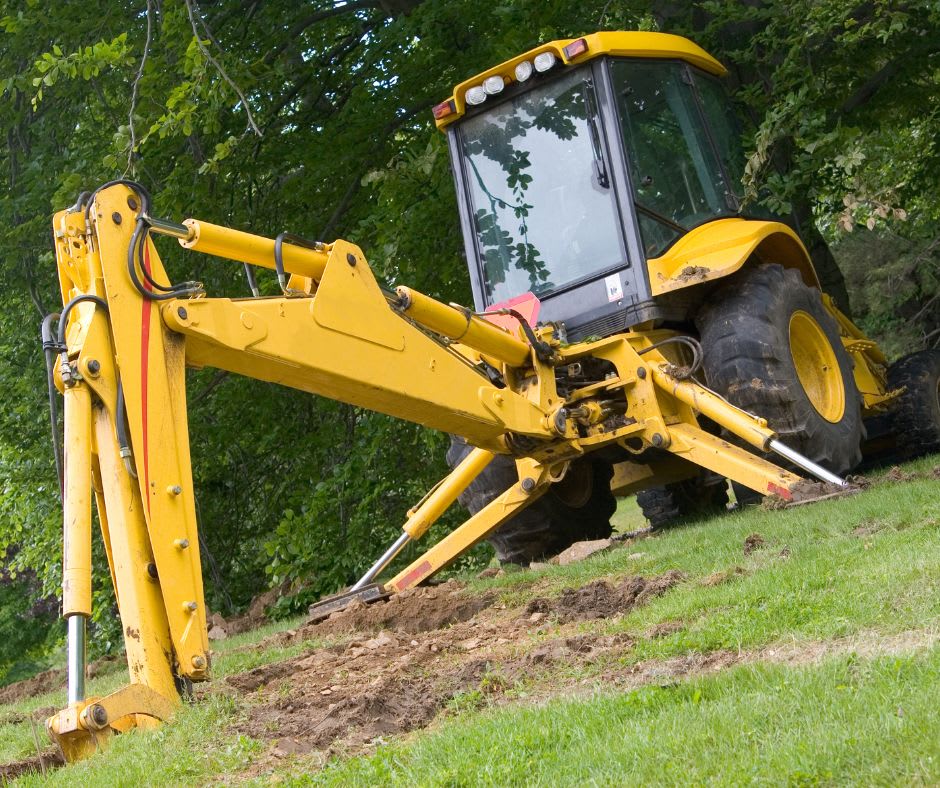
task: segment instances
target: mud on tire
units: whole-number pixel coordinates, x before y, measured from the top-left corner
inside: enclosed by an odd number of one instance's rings
[[[612,469],[608,463],[587,458],[574,463],[563,480],[550,488],[544,495],[499,528],[488,539],[501,563],[528,564],[532,561],[556,554],[577,541],[609,537],[612,531],[609,520],[617,506],[610,488]],[[515,463],[509,456],[498,455],[459,497],[459,501],[474,515],[518,480]],[[453,469],[472,449],[462,438],[452,435],[446,461]]]
[[[888,372],[888,383],[891,390],[902,387],[906,389],[897,400],[892,416],[892,429],[895,434],[898,455],[905,459],[940,451],[940,350],[925,350],[905,356],[890,366]]]
[[[695,317],[704,353],[703,369],[708,385],[737,406],[766,419],[784,443],[837,474],[844,475],[860,463],[862,437],[861,398],[854,382],[851,360],[842,343],[836,321],[824,307],[819,291],[806,285],[797,271],[773,263],[746,268],[715,293]],[[834,360],[835,366],[819,364],[817,377],[814,365],[806,360],[816,353]],[[798,373],[796,357],[800,359],[803,378],[816,386],[812,400]],[[807,341],[805,336],[818,337],[819,342]]]

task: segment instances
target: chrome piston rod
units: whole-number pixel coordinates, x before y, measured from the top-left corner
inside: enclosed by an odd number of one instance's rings
[[[361,578],[355,585],[353,585],[351,590],[355,591],[370,583],[401,551],[408,543],[412,537],[406,532],[401,534],[398,538]]]
[[[785,445],[778,440],[770,440],[768,447],[773,451],[824,482],[841,486],[848,486],[848,482],[837,475],[832,473],[813,461]]]
[[[67,618],[68,624],[68,703],[71,705],[85,700],[86,694],[85,680],[86,670],[86,617],[77,613]]]

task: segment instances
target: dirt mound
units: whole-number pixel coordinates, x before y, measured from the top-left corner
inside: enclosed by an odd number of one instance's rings
[[[744,555],[749,555],[765,546],[766,542],[765,538],[759,533],[752,533],[744,539],[743,550]]]
[[[6,704],[15,702],[61,688],[66,682],[66,671],[59,669],[52,669],[38,674],[28,679],[12,683],[0,689],[0,704]]]
[[[64,765],[64,760],[59,752],[48,752],[19,761],[6,764],[0,764],[0,784],[5,785],[7,781],[12,780],[29,773],[45,773],[45,770],[59,767]]]
[[[217,612],[210,612],[208,618],[208,635],[210,640],[221,640],[231,635],[239,634],[259,627],[268,622],[267,610],[282,597],[288,595],[293,590],[290,583],[285,582],[254,597],[246,611],[241,615],[227,619]]]
[[[463,585],[453,580],[439,585],[415,588],[393,596],[387,600],[367,605],[358,600],[353,601],[345,610],[333,614],[325,621],[305,626],[300,632],[304,638],[327,634],[343,633],[352,631],[375,632],[386,629],[413,634],[438,629],[451,624],[466,621],[492,604],[494,600],[493,595],[469,596],[463,593]]]
[[[650,579],[639,576],[632,577],[615,586],[605,581],[596,581],[577,589],[566,589],[555,599],[538,598],[531,601],[525,609],[526,614],[552,614],[562,623],[611,617],[628,611],[663,593],[684,579],[684,574],[675,570]]]

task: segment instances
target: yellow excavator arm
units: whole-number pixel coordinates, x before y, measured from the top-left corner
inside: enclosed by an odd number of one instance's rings
[[[208,679],[210,666],[186,408],[185,367],[211,366],[361,406],[462,436],[477,448],[407,516],[402,535],[353,589],[368,600],[420,584],[537,498],[564,476],[571,461],[611,444],[637,455],[654,446],[685,468],[704,467],[763,493],[789,497],[801,478],[698,428],[698,415],[703,414],[759,451],[774,450],[826,481],[842,481],[781,445],[762,419],[739,410],[682,373],[675,332],[660,330],[634,331],[566,346],[546,327],[534,329],[522,320],[514,333],[470,312],[405,288],[382,290],[359,248],[349,242],[310,243],[286,234],[273,240],[195,220],[179,224],[151,217],[149,196],[140,185],[116,181],[54,216],[55,244],[63,303],[57,339],[45,344],[60,355],[54,378],[64,398],[65,449],[63,611],[69,626],[69,706],[49,720],[49,728],[70,761],[87,755],[116,731],[155,724],[170,715],[186,682]],[[84,683],[84,627],[91,610],[92,496],[95,503],[124,633],[131,684],[104,698],[86,698]],[[284,293],[278,297],[208,298],[199,283],[170,284],[153,240],[154,235],[174,236],[185,249],[276,270]],[[514,455],[520,478],[508,490],[384,584],[373,583],[408,540],[420,538],[497,453]],[[606,364],[604,380],[559,395],[558,372],[587,362]]]

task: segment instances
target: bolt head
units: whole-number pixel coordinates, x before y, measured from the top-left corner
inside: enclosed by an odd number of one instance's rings
[[[191,613],[196,611],[198,607],[196,601],[187,601],[183,603],[183,607],[184,611],[191,612]]]
[[[637,370],[637,377],[640,379],[645,379],[647,376],[647,371],[645,367],[639,367]]]
[[[188,316],[187,310],[183,306],[177,308],[177,313],[180,319],[187,320]]]
[[[198,670],[203,670],[206,666],[206,660],[204,656],[200,655],[195,655],[192,659],[192,667]]]
[[[97,375],[100,371],[101,365],[99,361],[95,359],[91,359],[87,362],[86,366],[88,373],[92,375]]]
[[[99,704],[94,704],[89,710],[89,716],[96,726],[103,727],[108,724],[108,715],[106,709]]]
[[[661,447],[664,443],[664,439],[662,435],[658,433],[654,433],[651,438],[651,443],[656,447]]]
[[[122,215],[118,212],[114,212],[111,217],[113,222],[119,226],[122,222]]]
[[[527,493],[533,491],[535,488],[536,484],[535,480],[530,477],[525,477],[527,478],[522,479],[520,484],[523,491]]]

